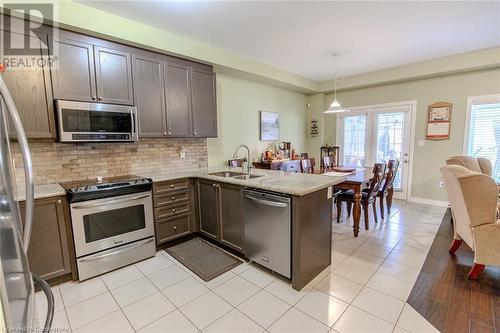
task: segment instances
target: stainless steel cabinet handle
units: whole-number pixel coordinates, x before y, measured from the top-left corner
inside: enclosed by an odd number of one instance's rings
[[[169,131],[168,133],[167,131],[167,135],[170,136],[173,134]]]
[[[173,210],[172,208],[172,213],[175,213],[176,211],[175,207]]]
[[[6,108],[10,115],[16,131],[18,142],[20,146],[24,164],[24,168],[26,188],[26,201],[25,224],[23,235],[23,246],[26,252],[28,250],[31,234],[33,218],[34,198],[34,190],[32,161],[26,136],[18,111],[10,93],[3,79],[0,76],[0,93],[4,100]]]
[[[57,204],[59,204],[59,205],[63,202],[60,200],[61,199],[57,200]]]
[[[172,190],[174,187],[173,183],[171,186]]]
[[[98,99],[101,100],[103,99],[102,96],[99,96]]]
[[[175,196],[172,196],[171,200],[174,201],[175,200]]]
[[[283,208],[288,207],[288,204],[286,203],[277,202],[273,201],[269,201],[261,199],[260,199],[246,195],[245,194],[245,198],[249,199],[263,205],[278,207],[282,207]]]
[[[163,135],[166,136],[167,136],[167,132],[164,132]]]
[[[153,238],[138,242],[132,244],[124,245],[113,251],[101,254],[90,256],[86,258],[80,260],[80,262],[85,262],[98,260],[107,257],[118,254],[127,250],[138,247],[147,243],[154,241],[154,236]]]
[[[175,226],[173,228],[175,232],[177,230],[177,226]]]
[[[92,97],[92,100],[96,100],[96,96],[94,94]]]
[[[144,194],[146,195],[142,195],[130,198],[119,199],[102,202],[89,204],[78,205],[71,207],[74,209],[80,209],[92,207],[95,207],[117,203],[141,199],[150,196],[150,194]]]
[[[197,132],[193,132],[193,133],[196,137],[198,134]]]

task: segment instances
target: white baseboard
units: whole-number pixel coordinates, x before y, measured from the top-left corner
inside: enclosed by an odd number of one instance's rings
[[[449,203],[445,201],[436,200],[423,198],[417,197],[409,197],[408,200],[409,202],[413,202],[423,204],[437,206],[444,207],[448,207]]]

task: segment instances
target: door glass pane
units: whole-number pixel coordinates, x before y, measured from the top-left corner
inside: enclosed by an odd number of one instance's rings
[[[399,159],[403,163],[404,158],[403,154],[405,118],[405,113],[401,112],[395,112],[391,113],[379,113],[376,117],[376,136],[377,140],[376,149],[376,162],[386,162],[390,159]],[[401,190],[402,168],[401,163],[398,172],[393,184],[395,190]]]
[[[343,166],[350,167],[364,167],[366,162],[365,146],[367,123],[367,115],[359,115],[357,116],[347,116],[343,119],[344,123],[343,144]]]
[[[500,102],[491,104],[473,105],[471,112],[469,135],[468,154],[477,157],[482,157],[487,158],[491,161],[493,169],[492,176],[496,181],[500,180]]]
[[[99,240],[138,230],[145,228],[145,222],[144,205],[139,205],[112,210],[86,215],[83,217],[86,242],[88,243]]]
[[[62,121],[64,130],[68,132],[123,132],[127,133],[131,132],[132,124],[130,113],[120,112],[92,111],[86,110],[64,109],[62,111]]]

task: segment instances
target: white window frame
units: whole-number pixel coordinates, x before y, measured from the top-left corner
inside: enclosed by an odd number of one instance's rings
[[[493,94],[491,95],[472,96],[467,98],[467,102],[466,117],[463,144],[463,154],[468,154],[468,150],[470,129],[470,125],[472,109],[473,105],[481,104],[485,104],[500,103],[500,94]]]

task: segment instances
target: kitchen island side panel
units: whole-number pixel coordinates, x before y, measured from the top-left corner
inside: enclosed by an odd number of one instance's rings
[[[332,198],[327,198],[328,190],[326,187],[325,189],[314,192],[304,196],[294,196],[292,200],[292,287],[297,290],[301,289],[305,286],[321,272],[330,265],[331,258]]]

